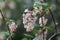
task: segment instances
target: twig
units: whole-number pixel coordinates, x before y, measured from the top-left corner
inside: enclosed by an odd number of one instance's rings
[[[55,27],[55,31],[57,34],[57,27],[55,19],[53,14],[51,10],[49,9],[50,14],[54,23]]]
[[[55,32],[48,40],[51,40],[56,34]]]

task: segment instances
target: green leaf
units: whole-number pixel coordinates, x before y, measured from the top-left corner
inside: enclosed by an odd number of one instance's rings
[[[4,36],[5,35],[9,35],[9,32],[2,32],[0,33]]]
[[[48,3],[43,3],[40,5],[47,6],[48,6]]]
[[[32,40],[42,40],[40,38],[36,37]]]
[[[24,38],[21,40],[28,40],[28,38]]]
[[[34,34],[36,34],[38,31],[38,29],[35,29],[31,32]]]
[[[33,39],[33,36],[29,34],[23,34],[28,37],[32,37]]]

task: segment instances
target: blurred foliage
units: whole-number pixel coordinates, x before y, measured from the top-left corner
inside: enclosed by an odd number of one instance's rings
[[[29,40],[27,38],[23,38],[22,40]]]
[[[42,40],[40,38],[36,37],[32,40]]]

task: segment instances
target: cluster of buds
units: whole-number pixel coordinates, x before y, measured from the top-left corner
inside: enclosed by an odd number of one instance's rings
[[[15,32],[17,27],[17,24],[15,22],[11,21],[12,22],[7,22],[7,24],[10,30],[10,32]]]
[[[45,26],[47,23],[48,19],[47,19],[43,16],[39,18],[39,22],[40,26]]]
[[[34,5],[34,12],[38,14],[40,14],[39,23],[40,27],[42,27],[42,29],[38,31],[38,34],[37,32],[36,37],[41,38],[41,40],[46,40],[47,33],[47,29],[45,29],[45,25],[46,25],[48,20],[49,19],[45,18],[45,14],[46,12],[44,7],[43,9],[43,5],[45,8],[47,5],[47,3],[42,3],[46,1],[47,0],[35,0]]]
[[[32,31],[34,29],[34,24],[35,24],[37,18],[35,13],[33,13],[34,12],[28,9],[26,9],[24,12],[25,12],[25,13],[23,13],[23,24],[24,24],[24,28],[26,28],[26,30],[28,32]],[[25,14],[26,13],[26,14]]]
[[[34,6],[34,12],[37,13],[41,13],[42,11],[42,6],[40,6],[40,2],[35,2],[33,8]]]

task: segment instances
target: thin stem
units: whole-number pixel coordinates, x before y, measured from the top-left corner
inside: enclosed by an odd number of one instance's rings
[[[50,14],[54,23],[55,27],[55,31],[57,34],[57,27],[54,16],[51,10],[49,9]]]
[[[43,21],[43,17],[41,17],[42,25],[44,25]],[[44,30],[43,32],[43,40],[44,40]]]

